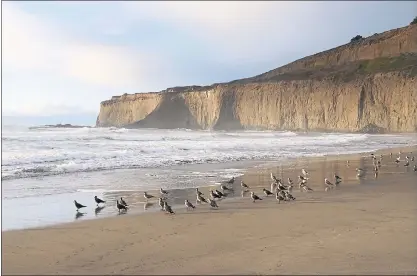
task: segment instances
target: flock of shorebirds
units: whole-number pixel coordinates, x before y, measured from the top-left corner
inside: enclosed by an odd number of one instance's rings
[[[235,181],[234,176],[231,179],[220,183],[220,192],[218,189],[210,190],[208,199],[206,199],[203,193],[196,187],[196,205],[206,203],[212,208],[218,208],[218,200],[225,198],[230,193],[234,193],[233,188],[229,185],[233,185]],[[263,187],[262,192],[267,196],[274,195],[279,204],[282,201],[289,201],[297,199],[292,194],[294,183],[292,179],[288,178],[288,185],[284,185],[281,180],[277,178],[271,172],[270,176],[272,181],[269,191]],[[168,214],[175,214],[171,206],[167,203],[167,198],[169,195],[169,191],[160,188],[160,195],[158,199],[158,203],[162,210]],[[307,185],[309,173],[305,169],[301,169],[301,173],[298,177],[298,187],[301,192],[313,192],[313,189]],[[325,189],[326,192],[342,183],[342,178],[335,174],[334,175],[334,182],[332,182],[327,178],[324,179]],[[263,199],[254,193],[247,184],[241,181],[240,185],[242,189],[242,195],[250,191],[250,197],[253,203]],[[382,163],[383,155],[381,154],[378,159],[375,154],[371,153],[371,156],[373,160],[374,174],[375,178],[377,178]],[[116,206],[119,212],[125,212],[129,207],[125,200],[121,196],[120,200],[116,200]],[[414,156],[410,157],[407,155],[405,159],[404,167],[409,167],[411,162],[415,161]],[[187,199],[185,199],[185,206],[187,210],[194,209],[197,207]],[[144,191],[143,195],[146,201],[156,199],[157,197]],[[94,199],[98,207],[106,202],[94,195]],[[364,177],[364,169],[360,168],[356,168],[358,178]],[[85,208],[86,206],[74,200],[75,206],[78,212],[80,208]],[[401,158],[401,150],[395,162],[398,167],[402,159]],[[417,166],[415,163],[412,170],[417,173]],[[349,166],[349,161],[347,161],[347,166]],[[390,153],[390,157],[392,158],[392,153]]]

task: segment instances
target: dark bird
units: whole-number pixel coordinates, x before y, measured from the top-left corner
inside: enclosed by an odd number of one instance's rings
[[[235,180],[235,177],[232,177],[231,179],[226,182],[226,183],[231,184],[233,184]]]
[[[339,175],[334,174],[335,181],[336,185],[339,184],[342,180],[343,179],[338,176]]]
[[[258,196],[253,193],[255,192],[251,192],[251,198],[255,204],[256,199],[257,200],[263,200]]]
[[[196,189],[196,194],[202,196],[200,195],[204,195],[202,192],[201,193],[197,187]]]
[[[196,202],[201,203],[203,202],[208,203],[206,199],[202,196],[197,194],[197,198]]]
[[[272,195],[274,194],[270,191],[264,188],[263,187],[263,191],[266,196]]]
[[[168,195],[168,192],[167,191],[162,189],[161,187],[160,189],[160,194],[163,195]]]
[[[75,200],[74,201],[75,206],[77,210],[77,211],[82,208],[85,208],[86,206],[79,203]]]
[[[175,214],[174,211],[173,211],[171,206],[165,201],[164,204],[164,211],[167,213],[171,214]]]
[[[297,199],[288,192],[283,191],[285,194],[285,196],[288,201],[290,200],[294,200]]]
[[[224,185],[221,185],[220,188],[222,191],[233,191],[233,189],[229,188]]]
[[[124,205],[119,203],[118,199],[117,201],[117,204],[116,205],[118,209],[119,213],[120,213],[121,210],[127,211],[127,206]]]
[[[122,197],[120,199],[120,203],[125,206],[128,206],[128,204],[124,201]]]
[[[249,189],[249,186],[242,181],[241,182],[241,186],[242,188],[246,188]]]
[[[95,201],[97,204],[98,205],[101,203],[105,203],[105,201],[101,199],[96,196],[94,196]]]
[[[410,166],[409,165],[409,162],[408,159],[404,165],[406,167]]]
[[[413,155],[411,158],[412,163],[413,162],[415,161],[415,157]]]
[[[153,198],[154,198],[154,196],[149,194],[146,193],[148,192],[144,192],[144,198],[147,200]]]
[[[185,205],[187,210],[191,208],[191,209],[195,209],[195,206],[190,202],[186,199],[185,201]]]
[[[210,194],[213,199],[218,198],[219,199],[222,197],[220,196],[212,190],[211,192],[210,190]]]
[[[213,191],[219,196],[222,197],[226,197],[226,195],[216,189],[216,190]]]

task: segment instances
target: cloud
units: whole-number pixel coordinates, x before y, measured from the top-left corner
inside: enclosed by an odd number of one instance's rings
[[[308,30],[313,24],[308,19],[316,17],[316,22],[320,20],[322,6],[316,3],[304,2],[276,2],[270,1],[264,2],[256,1],[211,1],[185,2],[177,1],[172,2],[156,1],[154,2],[124,2],[126,12],[131,14],[132,18],[148,19],[175,25],[179,28],[188,32],[192,37],[203,41],[211,47],[211,51],[220,59],[226,58],[230,61],[265,58],[270,55],[274,48],[283,48],[279,46],[291,44],[294,48],[304,37],[299,36],[301,27]]]
[[[137,89],[145,81],[152,81],[153,75],[158,70],[157,66],[163,64],[161,57],[150,52],[144,53],[139,53],[127,47],[106,45],[82,40],[64,33],[56,26],[51,25],[45,20],[20,10],[14,2],[4,2],[3,7],[3,70],[17,72],[21,70],[33,70],[58,73],[91,84],[116,88],[121,90],[128,89]]]

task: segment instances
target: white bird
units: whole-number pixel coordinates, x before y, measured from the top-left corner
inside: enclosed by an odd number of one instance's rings
[[[255,192],[251,192],[251,198],[253,201],[254,202],[257,200],[263,200],[258,196],[253,193]]]
[[[396,158],[395,162],[396,164],[400,163],[400,156]]]
[[[272,172],[271,171],[270,176],[271,180],[275,181],[276,177],[274,176]]]
[[[213,208],[218,208],[218,206],[216,202],[217,201],[215,201],[211,199],[209,199],[210,206]]]
[[[302,174],[305,176],[309,175],[308,174],[308,172],[303,168],[302,170]]]
[[[153,198],[154,198],[154,196],[149,194],[146,193],[148,192],[144,192],[144,198],[147,200]]]
[[[187,210],[191,208],[191,209],[195,209],[195,206],[190,202],[186,199],[185,201],[185,205]]]
[[[168,195],[168,192],[167,191],[162,189],[161,187],[160,190],[161,195]]]

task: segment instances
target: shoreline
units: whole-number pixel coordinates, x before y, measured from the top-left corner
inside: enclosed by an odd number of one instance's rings
[[[241,178],[264,200],[253,204],[247,195],[239,198],[239,179],[235,180],[236,198],[219,201],[219,210],[211,210],[205,205],[198,205],[196,210],[188,212],[183,208],[173,208],[176,214],[171,216],[158,212],[138,214],[130,214],[29,229],[3,231],[3,268],[5,274],[188,274],[307,274],[315,273],[328,274],[415,274],[417,270],[415,263],[417,249],[414,245],[417,240],[417,203],[415,199],[417,192],[417,174],[411,170],[415,162],[410,162],[411,168],[403,168],[403,162],[397,167],[393,162],[398,152],[396,148],[376,151],[377,155],[384,154],[383,165],[377,180],[372,176],[372,160],[363,154],[330,156],[317,158],[303,158],[279,167],[255,168],[246,172]],[[305,166],[312,176],[308,184],[314,189],[313,193],[301,193],[294,187],[295,201],[278,204],[273,197],[266,198],[261,192],[263,187],[269,189],[269,171],[279,177],[294,179]],[[342,178],[342,185],[326,193],[323,189],[323,177],[332,176],[332,171],[337,171]],[[359,165],[368,172],[363,179],[357,179],[355,169]],[[403,152],[417,153],[417,146],[402,147]],[[351,161],[347,168],[346,159]],[[393,158],[388,156],[392,150]]]
[[[240,181],[246,178],[245,175],[254,175],[265,174],[264,178],[269,182],[269,175],[272,171],[278,178],[282,178],[282,170],[288,170],[288,168],[303,164],[307,165],[311,163],[327,161],[332,162],[338,160],[346,160],[350,158],[357,158],[367,153],[383,154],[386,155],[392,152],[394,157],[398,155],[398,151],[401,150],[404,152],[413,151],[417,153],[417,144],[410,146],[406,146],[354,153],[339,154],[339,155],[332,154],[319,156],[305,157],[300,157],[292,159],[285,159],[281,161],[268,159],[254,160],[247,160],[240,162],[235,161],[227,163],[241,171],[241,175],[236,177],[235,185],[240,186]],[[95,220],[106,219],[113,217],[117,215],[117,210],[110,214],[103,214],[100,216],[90,217],[76,216],[74,221],[54,222],[43,225],[31,227],[22,227],[2,230],[2,233],[13,231],[37,229],[43,229],[56,226]],[[145,208],[146,203],[142,199],[142,194],[144,190],[131,190],[135,192],[134,209],[132,209],[125,215],[133,216],[143,215],[147,213],[159,213],[157,201],[150,201]],[[195,193],[195,187],[189,188],[178,188],[168,190],[180,195],[178,196],[190,195],[192,200]],[[208,184],[206,180],[204,185],[196,185],[201,191],[207,191],[213,187],[219,188],[218,182]],[[184,209],[183,202],[177,199],[171,204],[174,209]],[[190,166],[204,166],[207,164],[193,164],[193,165],[181,167],[176,165],[175,169],[189,169]],[[232,194],[226,201],[239,199],[240,195]],[[147,192],[155,195],[159,195],[159,191],[150,188]],[[103,208],[99,209],[99,213],[105,208],[112,208],[116,210],[115,206],[110,205],[109,207],[105,205]],[[282,182],[286,185],[286,177]],[[269,184],[265,186],[269,190]],[[139,204],[143,204],[141,209]],[[223,164],[214,164],[217,165],[225,165]]]

